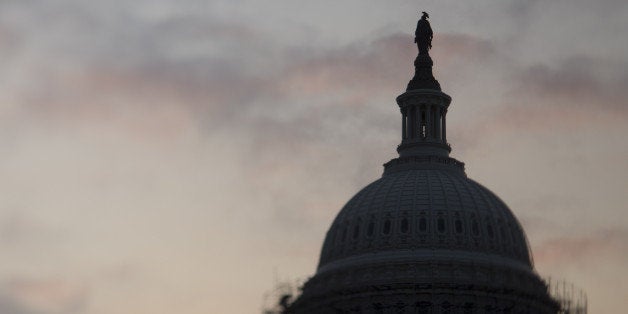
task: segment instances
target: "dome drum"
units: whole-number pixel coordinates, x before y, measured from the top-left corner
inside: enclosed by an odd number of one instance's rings
[[[533,274],[528,272],[471,263],[455,263],[422,261],[414,263],[379,264],[358,268],[348,268],[342,272],[334,272],[318,275],[306,284],[303,297],[308,302],[300,304],[301,313],[336,313],[338,308],[344,309],[343,313],[382,313],[380,307],[393,309],[398,308],[392,313],[431,313],[425,308],[420,308],[430,305],[436,310],[447,302],[450,310],[460,313],[465,309],[473,309],[480,313],[495,311],[501,313],[517,309],[510,313],[550,313],[555,303],[547,297],[545,284]],[[313,307],[308,310],[310,303]]]

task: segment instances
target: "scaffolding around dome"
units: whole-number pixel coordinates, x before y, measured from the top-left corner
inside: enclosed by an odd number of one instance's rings
[[[290,281],[281,281],[275,280],[275,284],[272,289],[264,293],[263,298],[263,302],[261,312],[263,314],[281,314],[286,312],[289,305],[300,292],[300,289],[305,281],[303,278]]]
[[[588,299],[585,291],[563,280],[557,280],[549,277],[545,280],[548,285],[548,290],[553,298],[559,302],[560,306],[559,314],[587,314],[588,310]]]

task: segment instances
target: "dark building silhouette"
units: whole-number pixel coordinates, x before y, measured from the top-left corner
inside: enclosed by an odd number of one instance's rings
[[[524,230],[507,205],[489,190],[466,176],[463,163],[449,156],[451,148],[447,141],[446,119],[451,97],[444,93],[432,73],[433,63],[428,51],[431,46],[432,32],[425,12],[417,27],[415,39],[420,52],[415,61],[415,74],[404,93],[396,98],[401,112],[401,144],[396,148],[400,156],[384,164],[383,176],[364,188],[348,201],[334,220],[325,238],[316,274],[305,283],[299,296],[290,305],[283,299],[285,313],[560,313],[561,303],[550,295],[547,283],[535,272]]]

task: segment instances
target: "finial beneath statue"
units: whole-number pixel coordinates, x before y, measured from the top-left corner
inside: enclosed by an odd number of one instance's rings
[[[417,26],[415,33],[415,40],[414,40],[418,47],[419,55],[427,55],[429,50],[432,46],[431,43],[433,36],[433,32],[430,25],[429,20],[428,22],[429,14],[423,10],[421,19],[418,21]]]

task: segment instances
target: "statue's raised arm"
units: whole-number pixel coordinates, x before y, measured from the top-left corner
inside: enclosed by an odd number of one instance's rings
[[[429,22],[427,19],[429,18],[429,14],[425,12],[422,12],[423,14],[420,20],[418,21],[417,26],[415,33],[415,41],[417,44],[419,51],[419,55],[427,55],[430,48],[432,47],[431,42],[433,37],[433,33]]]

